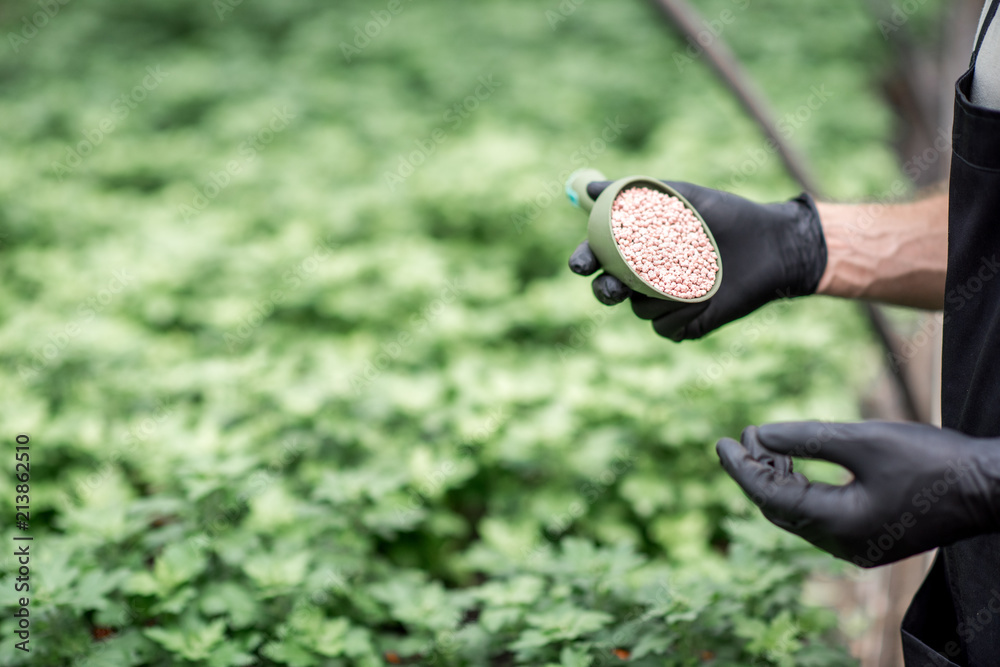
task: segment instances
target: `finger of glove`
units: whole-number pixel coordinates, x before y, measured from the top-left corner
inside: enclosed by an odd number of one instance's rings
[[[703,190],[710,191],[709,188],[684,181],[663,181],[663,185],[668,185],[678,192],[678,194],[688,200],[693,207],[698,205],[694,200],[698,199]]]
[[[596,200],[600,195],[613,181],[596,181],[588,184],[587,187],[587,194],[591,199]]]
[[[714,222],[726,220],[734,220],[741,217],[740,212],[745,211],[748,205],[755,207],[760,206],[750,202],[741,196],[722,190],[718,190],[686,182],[665,181],[665,183],[682,195],[697,211],[704,218],[711,228]]]
[[[577,274],[587,276],[592,274],[600,268],[600,264],[590,247],[588,241],[583,241],[578,246],[569,259],[569,266],[572,271]]]
[[[757,426],[748,426],[743,430],[740,440],[752,458],[775,469],[779,475],[790,475],[793,471],[792,457],[786,455],[770,451],[760,443]]]
[[[876,438],[871,438],[870,427],[863,423],[857,424],[829,423],[813,421],[765,424],[758,428],[758,436],[762,444],[771,450],[792,456],[825,460],[844,466],[853,472],[857,478],[862,476],[865,465],[880,448]]]
[[[702,216],[713,207],[715,201],[722,192],[692,183],[680,181],[662,181],[667,185],[672,188],[689,202]]]
[[[825,501],[830,490],[838,487],[820,484],[814,484],[799,473],[781,474],[775,468],[755,460],[744,446],[735,440],[724,438],[717,443],[716,449],[724,469],[762,510],[769,519],[794,532],[803,526],[824,520],[829,514],[829,503]]]
[[[698,303],[679,307],[674,303],[661,299],[638,294],[634,294],[631,301],[633,311],[637,317],[653,321],[655,330],[662,336],[678,341],[688,339],[698,338],[712,330],[696,322],[712,305],[712,301]]]
[[[711,303],[703,303],[690,306],[686,306],[653,321],[654,330],[661,335],[676,342],[700,338],[710,331],[702,323],[706,313],[711,307]]]
[[[593,292],[596,298],[604,305],[615,305],[625,300],[630,296],[632,292],[630,288],[613,276],[607,273],[603,273],[592,281]]]
[[[676,305],[663,299],[653,297],[637,293],[633,295],[631,302],[633,311],[638,318],[649,320],[654,320],[672,311]]]

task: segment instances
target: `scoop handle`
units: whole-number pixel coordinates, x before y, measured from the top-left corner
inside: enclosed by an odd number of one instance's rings
[[[568,199],[575,206],[587,212],[592,210],[595,200],[588,192],[587,186],[594,181],[605,181],[607,180],[604,174],[594,169],[584,168],[573,172],[569,177],[565,185],[565,191]]]

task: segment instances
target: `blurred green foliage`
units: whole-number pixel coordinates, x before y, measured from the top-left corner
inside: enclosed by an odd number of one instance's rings
[[[796,194],[774,155],[755,162],[764,141],[698,57],[678,60],[688,46],[663,26],[649,2],[589,0],[577,6],[516,0],[405,2],[362,48],[352,42],[391,3],[297,0],[10,2],[0,8],[7,44],[0,70],[1,413],[9,435],[31,433],[32,654],[13,649],[11,616],[0,619],[0,664],[147,665],[610,664],[627,654],[634,665],[849,665],[831,615],[801,602],[801,582],[829,560],[763,521],[718,467],[712,444],[748,424],[780,419],[856,417],[854,391],[878,358],[850,305],[819,300],[777,304],[702,341],[675,346],[657,338],[624,307],[606,311],[564,266],[586,224],[558,195],[560,173],[586,163],[610,174],[649,173],[720,186],[734,183],[743,195],[776,199]],[[698,3],[708,20],[732,12],[724,33],[783,115],[800,113],[814,86],[826,86],[830,98],[793,126],[792,140],[813,156],[829,192],[844,198],[876,194],[899,175],[887,142],[892,120],[872,84],[888,50],[863,2],[713,1]],[[627,125],[605,148],[594,142],[609,121]],[[12,517],[14,490],[4,482],[0,511]],[[11,591],[12,558],[5,555],[2,588]]]

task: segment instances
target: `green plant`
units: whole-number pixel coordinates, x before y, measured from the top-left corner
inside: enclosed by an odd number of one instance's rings
[[[0,619],[0,664],[237,665],[511,664],[830,665],[850,664],[831,615],[801,602],[802,580],[830,561],[759,519],[719,468],[711,445],[749,423],[803,417],[846,419],[855,416],[853,389],[877,358],[850,306],[823,301],[779,303],[703,341],[675,346],[658,339],[624,309],[605,310],[564,266],[586,220],[560,200],[558,174],[586,161],[610,174],[651,173],[724,186],[762,140],[698,61],[678,71],[669,64],[683,45],[661,29],[645,3],[587,3],[552,30],[541,7],[526,1],[408,3],[349,64],[340,46],[371,18],[370,3],[293,0],[223,3],[97,0],[67,5],[0,67],[3,151],[0,155],[0,337],[3,424],[32,436],[32,654],[13,649],[11,618]],[[826,83],[836,95],[796,132],[795,141],[824,157],[824,176],[842,197],[877,193],[897,173],[884,146],[890,115],[866,84],[884,46],[858,1],[830,8],[775,1],[742,14],[730,34],[783,113],[795,110],[811,85]],[[763,198],[787,197],[794,189],[773,157],[757,165],[740,192]],[[112,105],[143,82],[151,66],[166,74],[124,118]],[[36,4],[5,2],[0,19],[14,32]],[[472,111],[466,102],[492,74],[496,88]],[[789,33],[773,13],[796,12],[803,29]],[[81,147],[111,117],[115,123],[85,154]],[[593,139],[613,125],[619,133],[599,152]],[[3,487],[0,510],[13,517],[13,494]],[[279,115],[288,122],[280,131],[262,132]],[[720,0],[704,7],[707,17],[730,5]]]

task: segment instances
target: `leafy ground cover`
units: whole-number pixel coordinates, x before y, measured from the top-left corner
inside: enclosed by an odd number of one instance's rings
[[[804,577],[829,561],[761,520],[719,468],[712,448],[717,438],[770,419],[856,417],[854,390],[878,357],[851,306],[822,300],[777,304],[703,341],[676,346],[661,341],[624,309],[603,310],[564,266],[585,220],[561,201],[559,173],[588,164],[611,174],[650,173],[726,187],[760,198],[790,197],[796,190],[727,94],[714,83],[696,50],[664,30],[646,2],[437,2],[94,0],[87,3],[5,3],[0,13],[8,45],[0,67],[0,273],[0,408],[8,435],[31,434],[32,653],[14,650],[11,616],[0,619],[0,663],[8,665],[607,665],[850,665],[831,612],[801,602]],[[841,198],[877,195],[899,174],[886,143],[892,120],[870,83],[887,47],[861,0],[828,5],[715,0],[698,5],[724,32],[776,103],[790,137],[818,160],[824,183]],[[13,517],[13,489],[4,481],[0,511]],[[12,590],[12,558],[5,553],[2,588]]]

